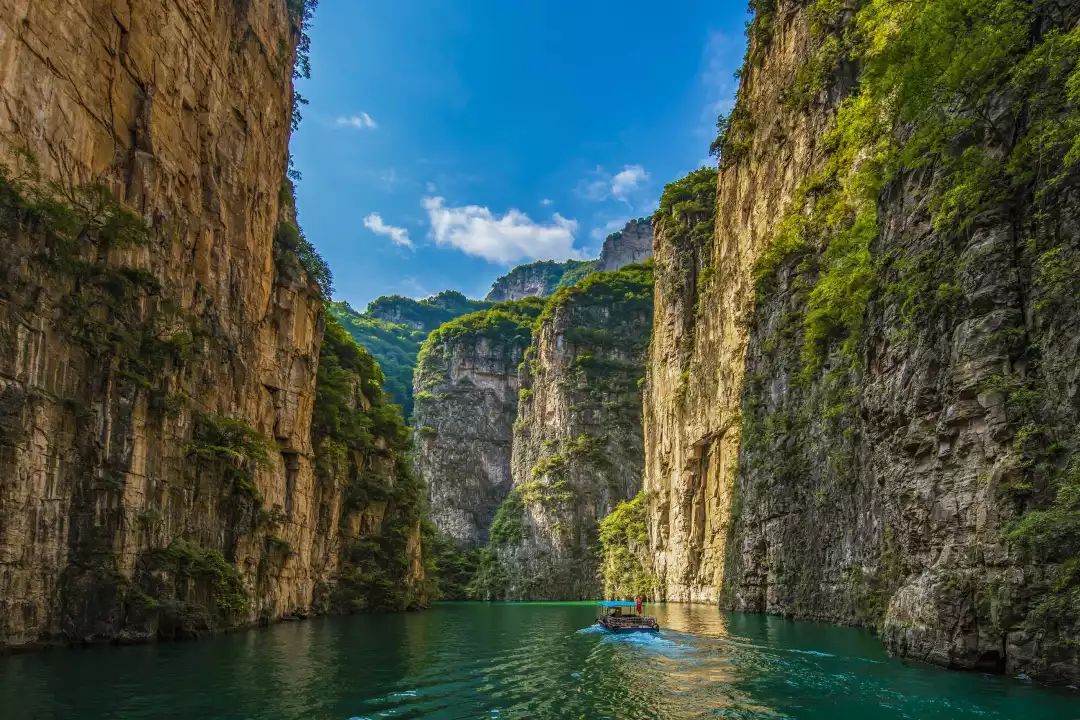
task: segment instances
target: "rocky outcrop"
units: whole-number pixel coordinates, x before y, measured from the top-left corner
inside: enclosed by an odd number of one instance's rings
[[[400,296],[381,296],[369,304],[364,316],[391,323],[406,325],[416,330],[430,332],[440,325],[464,314],[484,309],[490,306],[490,302],[468,299],[461,292],[446,290],[437,294],[421,300],[417,300]]]
[[[574,283],[592,269],[595,261],[585,261],[569,260],[560,263],[548,260],[518,266],[496,280],[485,299],[489,301],[498,301],[519,300],[531,297],[548,297],[562,286]]]
[[[304,265],[304,241],[292,221],[290,188],[283,186],[292,106],[293,58],[301,21],[281,1],[209,4],[24,2],[0,1],[0,45],[3,49],[0,122],[5,169],[0,187],[0,247],[5,258],[0,300],[0,645],[24,646],[44,641],[132,640],[190,634],[309,612],[340,570],[336,519],[355,513],[336,504],[337,484],[320,485],[313,470],[311,428],[323,320],[321,291]]]
[[[600,271],[613,271],[630,264],[643,262],[652,256],[654,233],[651,218],[642,218],[629,221],[623,229],[611,234],[605,240],[595,270]]]
[[[489,307],[492,303],[468,299],[459,292],[447,290],[423,300],[416,300],[399,296],[383,296],[371,302],[364,313],[359,313],[345,302],[330,302],[329,312],[342,324],[356,342],[369,351],[378,362],[385,376],[386,389],[391,399],[402,407],[406,419],[412,419],[414,371],[421,345],[432,330],[459,316]]]
[[[1076,108],[1059,102],[1063,78],[1076,67],[1077,53],[1050,48],[1076,20],[1050,15],[1010,27],[1022,41],[1001,45],[1002,20],[974,14],[953,27],[913,6],[881,27],[875,14],[815,15],[812,26],[801,4],[782,2],[756,20],[737,105],[723,127],[714,234],[695,235],[691,228],[705,219],[669,202],[657,214],[655,329],[646,395],[646,483],[652,568],[667,599],[719,600],[724,607],[875,626],[891,651],[952,667],[1022,673],[1052,681],[1077,681],[1080,665],[1074,642],[1080,619],[1074,567],[1080,544],[1076,521],[1078,386],[1071,360],[1080,344],[1080,313],[1076,297],[1078,244],[1074,175],[1059,170],[1066,146],[1037,128],[1075,121]],[[1001,52],[993,77],[975,76],[990,65],[921,66],[921,41]],[[949,105],[966,123],[960,135],[932,103],[970,86],[981,82],[974,109]],[[890,36],[881,55],[842,45],[853,29]],[[997,195],[973,165],[954,165],[955,148],[1012,188]],[[1065,74],[1041,64],[1050,55],[1067,64]],[[859,100],[844,103],[861,68]],[[1032,86],[1017,79],[1014,67],[1040,77]]]
[[[547,304],[523,364],[512,460],[513,491],[500,508],[490,530],[490,543],[482,556],[476,586],[481,597],[515,599],[594,599],[603,590],[598,567],[598,522],[620,503],[640,491],[642,460],[640,380],[643,376],[652,305],[652,277],[650,269],[636,264],[614,273],[595,273],[579,284],[559,291]]]
[[[415,383],[416,470],[427,486],[431,518],[436,527],[461,548],[473,548],[486,544],[493,515],[512,487],[510,468],[513,426],[517,412],[519,389],[518,367],[531,338],[531,326],[543,304],[535,299],[497,304],[494,308],[458,318],[432,333],[421,350]]]

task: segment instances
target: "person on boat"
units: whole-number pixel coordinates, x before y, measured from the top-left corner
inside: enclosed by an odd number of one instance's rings
[[[640,615],[642,614],[642,610],[643,602],[640,595],[635,598],[635,606],[637,614]]]

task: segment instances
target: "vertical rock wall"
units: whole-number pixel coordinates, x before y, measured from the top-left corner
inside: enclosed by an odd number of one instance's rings
[[[818,175],[846,140],[828,132],[841,101],[852,91],[856,66],[841,60],[812,92],[796,97],[823,45],[822,26],[841,35],[849,14],[815,14],[816,38],[802,4],[782,2],[758,15],[716,187],[715,233],[704,237],[688,230],[703,219],[674,206],[657,214],[655,320],[645,407],[646,470],[653,568],[667,599],[719,601],[724,607],[878,627],[891,650],[942,665],[1017,673],[1070,682],[1077,678],[1075,579],[1075,509],[1067,490],[1076,486],[1078,309],[1075,295],[1077,244],[1075,196],[1067,173],[1054,180],[1055,204],[1019,191],[987,204],[967,223],[933,224],[941,206],[929,204],[948,163],[897,174],[876,195],[876,225],[853,227],[872,233],[865,255],[852,255],[831,232],[853,225],[837,204],[830,215],[816,206],[836,188],[836,166]],[[999,101],[993,122],[1006,129],[975,145],[990,158],[1012,154],[1034,118]],[[1019,27],[1045,39],[1056,22],[1075,29],[1075,16],[1051,13]]]
[[[282,188],[290,123],[295,25],[280,0],[210,3],[103,0],[2,0],[0,9],[0,126],[6,170],[0,219],[0,247],[5,260],[0,289],[0,645],[24,645],[47,639],[87,640],[167,634],[166,617],[191,630],[276,618],[308,607],[335,564],[312,470],[309,433],[322,320],[320,294],[294,259],[274,250],[275,229],[288,203]],[[26,201],[31,188],[45,186],[49,201]]]
[[[512,471],[514,489],[496,515],[477,585],[486,597],[523,600],[596,598],[603,591],[598,566],[597,523],[621,502],[635,496],[640,489],[642,462],[640,388],[652,306],[652,272],[646,266],[634,265],[614,273],[598,273],[556,294],[547,304],[528,352],[522,376],[522,395],[514,428]]]
[[[460,547],[472,548],[484,545],[497,507],[505,499],[512,486],[510,467],[514,419],[517,414],[519,387],[518,367],[531,338],[531,323],[541,310],[542,300],[501,303],[493,309],[462,317],[433,332],[422,349],[415,382],[416,470],[427,485],[431,518],[436,527]]]
[[[794,76],[808,51],[808,30],[804,16],[791,10],[777,18],[770,51],[745,70],[740,100],[754,118],[754,154],[721,170],[715,192],[715,232],[693,232],[693,226],[713,227],[713,218],[676,212],[673,204],[657,213],[655,250],[656,300],[645,405],[646,489],[650,495],[650,536],[661,593],[670,600],[716,601],[722,584],[734,480],[740,444],[740,408],[749,323],[754,313],[754,267],[772,235],[775,220],[785,212],[797,184],[812,173],[823,157],[819,142],[828,124],[828,113],[812,114],[783,110],[780,91]]]

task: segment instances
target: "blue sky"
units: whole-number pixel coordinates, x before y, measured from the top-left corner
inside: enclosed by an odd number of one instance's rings
[[[729,108],[737,85],[732,75],[743,59],[745,0],[681,0],[674,2],[559,0],[321,0],[311,31],[312,78],[298,85],[310,103],[292,143],[293,160],[303,176],[297,188],[300,223],[334,271],[335,295],[360,309],[383,293],[422,297],[450,287],[479,298],[507,268],[530,260],[596,256],[604,237],[628,219],[652,213],[664,184],[706,163],[716,115]]]

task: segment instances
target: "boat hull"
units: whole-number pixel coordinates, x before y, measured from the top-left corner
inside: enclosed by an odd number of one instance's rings
[[[659,627],[655,620],[651,618],[643,618],[641,622],[628,623],[624,620],[618,622],[612,621],[605,617],[600,617],[597,622],[608,632],[615,634],[640,633],[659,633]]]

